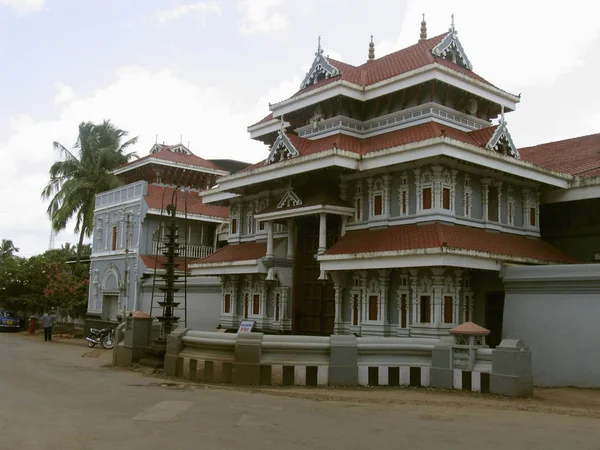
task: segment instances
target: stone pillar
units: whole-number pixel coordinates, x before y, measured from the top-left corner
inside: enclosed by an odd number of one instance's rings
[[[267,221],[267,241],[266,258],[273,258],[274,254],[274,249],[273,228],[273,222],[271,221]]]
[[[433,318],[431,321],[432,324],[440,324],[443,322],[442,313],[442,299],[443,279],[443,275],[446,269],[442,267],[431,267],[432,275],[433,297]]]
[[[149,343],[150,331],[152,324],[152,318],[146,313],[137,311],[131,316],[126,318],[126,323],[123,346],[127,355],[128,355],[129,363],[136,363],[142,358]]]
[[[328,222],[326,221],[327,217],[326,213],[320,213],[319,216],[320,221],[319,224],[319,235],[318,254],[323,254],[326,249],[326,235],[327,231],[326,227]]]
[[[294,221],[290,219],[290,220],[287,221],[288,236],[287,245],[287,259],[293,260],[294,258],[294,250],[295,246],[294,233]]]
[[[454,295],[453,302],[453,323],[457,325],[461,323],[461,307],[460,309],[461,302],[462,280],[463,269],[455,269],[455,290],[456,294]]]
[[[452,345],[454,342],[454,338],[450,336],[444,336],[434,346],[432,353],[432,362],[430,372],[430,385],[433,387],[448,389],[453,389],[453,377],[452,362],[451,358],[452,354]]]
[[[483,178],[480,180],[481,182],[482,199],[483,207],[483,215],[482,219],[487,222],[488,220],[488,216],[489,194],[489,187],[491,180],[488,178]]]
[[[346,227],[348,219],[348,216],[342,216],[341,219],[341,230],[340,235],[343,236],[346,234]]]
[[[416,324],[420,323],[419,317],[420,311],[420,303],[418,297],[417,282],[418,284],[418,269],[409,269],[410,277],[410,283],[411,293],[409,297],[410,301],[412,304],[411,312],[413,317],[412,316],[411,324]]]
[[[530,349],[525,346],[522,341],[513,339],[505,339],[492,351],[492,372],[490,376],[490,392],[496,394],[517,397],[529,397],[533,395],[532,358]]]
[[[182,338],[186,335],[189,329],[185,329],[177,329],[167,336],[167,341],[164,365],[164,370],[167,376],[181,376],[182,374],[178,372],[178,367],[180,368],[182,365],[183,358],[178,355],[183,347],[183,342]]]
[[[234,360],[232,371],[232,380],[234,384],[251,385],[256,385],[260,384],[260,369],[261,347],[263,333],[248,333],[242,332],[237,335]]]
[[[379,319],[383,325],[382,332],[384,331],[384,327],[388,324],[388,313],[389,293],[390,279],[391,269],[382,269],[377,271],[379,276],[379,280],[381,292],[380,293],[379,315]]]
[[[358,350],[356,337],[351,335],[332,335],[330,338],[330,353],[329,386],[358,386]]]

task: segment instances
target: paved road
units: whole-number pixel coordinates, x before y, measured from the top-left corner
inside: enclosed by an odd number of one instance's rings
[[[86,347],[44,342],[26,336],[0,333],[0,448],[5,449],[201,449],[359,449],[384,448],[439,449],[491,448],[506,449],[600,449],[600,425],[597,419],[545,413],[441,405],[381,404],[310,400],[202,387],[177,388],[160,386],[161,379],[106,367],[108,352],[100,350],[90,351]]]

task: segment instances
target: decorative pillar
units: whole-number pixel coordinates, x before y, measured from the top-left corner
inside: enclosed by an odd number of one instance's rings
[[[348,216],[341,216],[341,230],[340,235],[343,236],[345,235],[346,231],[346,227],[348,219]]]
[[[452,169],[451,174],[452,185],[451,188],[451,210],[456,213],[456,179],[458,171],[456,169]]]
[[[418,297],[418,291],[417,287],[418,281],[418,269],[414,268],[409,269],[410,279],[410,283],[411,295],[410,295],[412,306],[411,310],[412,314],[411,324],[415,324],[419,323],[420,303]]]
[[[327,224],[327,220],[326,222],[327,217],[326,213],[320,213],[319,216],[320,216],[319,237],[318,254],[322,254],[325,252],[326,248],[326,235],[327,231],[326,228]]]
[[[455,269],[455,286],[456,294],[453,299],[453,322],[457,324],[461,324],[460,309],[460,302],[462,286],[462,279],[463,269]]]
[[[418,167],[417,169],[414,169],[415,179],[415,186],[416,192],[415,190],[416,206],[416,212],[419,213],[422,209],[422,202],[421,179],[421,171]]]
[[[334,271],[330,272],[330,273],[334,283],[334,290],[335,294],[334,301],[335,305],[334,316],[334,325],[333,334],[342,334],[344,330],[344,325],[341,312],[343,304],[343,297],[345,281],[344,272]]]
[[[442,184],[442,176],[443,166],[437,165],[432,166],[433,178],[433,189],[432,208],[435,209],[441,208],[442,204],[441,196]]]
[[[382,324],[382,332],[385,332],[385,327],[388,323],[388,298],[390,282],[391,269],[382,269],[378,270],[380,289],[379,314],[379,319]]]
[[[502,184],[504,184],[500,181],[495,181],[495,185],[497,188],[497,192],[498,196],[497,201],[497,212],[498,222],[499,224],[503,223],[502,216],[502,206],[501,208],[502,202]]]
[[[433,299],[433,309],[432,307],[433,316],[431,319],[431,324],[440,324],[443,322],[442,317],[442,298],[443,280],[443,276],[445,271],[445,267],[431,267],[432,275]]]
[[[489,199],[489,192],[490,178],[482,178],[481,181],[482,198],[483,210],[482,215],[483,213],[483,219],[486,223],[488,221],[489,213],[488,215]]]
[[[383,182],[383,214],[386,218],[390,216],[391,204],[391,187],[390,189],[391,184],[392,176],[386,173],[382,176]]]
[[[273,220],[272,222],[271,220],[267,222],[267,244],[266,257],[269,258],[273,258],[274,254],[273,228]]]
[[[347,191],[348,185],[345,179],[340,182],[340,198],[345,201],[346,199],[347,201]]]
[[[287,259],[293,260],[294,258],[294,249],[295,245],[294,236],[294,223],[292,219],[287,220],[287,229],[288,233],[287,244]]]

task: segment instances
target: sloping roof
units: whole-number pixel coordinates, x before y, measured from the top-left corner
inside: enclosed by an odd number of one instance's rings
[[[347,135],[341,132],[315,140],[311,140],[292,135],[287,136],[297,150],[300,156],[306,156],[328,150],[334,147],[361,155],[377,151],[444,136],[469,144],[484,148],[493,134],[498,125],[470,132],[463,131],[433,121],[366,138],[359,138]],[[248,171],[263,166],[264,161],[255,164],[244,169],[239,172]]]
[[[157,159],[171,162],[180,163],[201,168],[224,171],[224,169],[214,163],[193,154],[187,154],[180,152],[175,152],[168,150],[172,147],[167,145],[162,145],[162,149],[156,152],[135,160],[121,167],[122,168],[132,165],[137,165],[142,161],[149,159]]]
[[[273,114],[271,111],[271,113],[267,115],[267,116],[255,123],[251,125],[250,126],[250,127],[264,123],[273,120]]]
[[[167,258],[163,255],[153,256],[155,255],[140,255],[143,263],[147,270],[154,270],[155,268],[158,270],[163,270],[164,268],[162,264],[167,262]],[[180,265],[176,269],[176,271],[184,272],[185,259],[181,257],[176,257],[174,262]],[[188,263],[191,261],[188,257]]]
[[[235,244],[230,244],[218,250],[214,253],[204,258],[196,260],[190,262],[190,264],[206,264],[223,263],[241,261],[256,260],[265,256],[266,252],[266,242],[263,243],[251,242]]]
[[[198,191],[188,191],[184,192],[180,190],[177,196],[177,211],[181,213],[185,212],[187,196],[187,213],[212,217],[220,219],[228,219],[228,209],[227,207],[204,204],[202,199],[199,195]],[[167,205],[171,202],[173,194],[175,188],[153,184],[149,184],[147,193],[145,197],[146,202],[149,208],[158,210],[165,209]]]
[[[394,226],[380,230],[360,230],[347,232],[336,244],[326,251],[324,255],[337,255],[429,249],[465,250],[495,255],[508,260],[515,258],[533,260],[541,262],[573,263],[577,261],[539,238],[531,238],[515,234],[494,232],[472,227],[451,225],[439,223],[421,225],[415,224]]]
[[[519,149],[521,159],[547,168],[583,177],[600,176],[600,134],[593,134],[559,141],[551,142],[529,147]]]

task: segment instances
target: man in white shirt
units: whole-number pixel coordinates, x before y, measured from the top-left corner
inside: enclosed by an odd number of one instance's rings
[[[44,330],[44,335],[45,341],[51,341],[52,339],[52,329],[54,317],[54,312],[52,311],[47,311],[42,317],[43,324]]]

